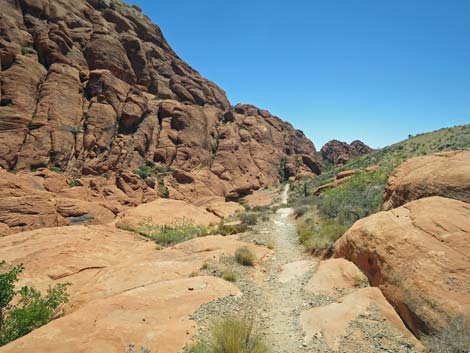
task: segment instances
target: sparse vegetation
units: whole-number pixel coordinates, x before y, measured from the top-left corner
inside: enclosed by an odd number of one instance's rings
[[[324,220],[316,224],[312,222],[312,220],[301,223],[298,227],[299,238],[302,244],[304,244],[308,251],[316,255],[324,254],[324,252],[331,253],[334,249],[334,244],[344,233],[349,228],[332,219],[330,220]]]
[[[32,44],[29,44],[28,46],[21,48],[21,54],[23,55],[27,55],[34,54],[35,52],[34,48]]]
[[[226,270],[222,272],[221,277],[223,279],[230,282],[235,282],[237,279],[237,274],[230,270]]]
[[[244,266],[254,266],[255,260],[256,262],[256,258],[255,254],[248,248],[246,247],[242,247],[238,249],[237,249],[235,253],[235,258],[238,263]]]
[[[68,301],[68,295],[66,291],[68,284],[59,284],[53,287],[51,285],[44,296],[37,290],[31,287],[25,286],[18,290],[14,289],[19,275],[24,269],[23,265],[18,265],[5,272],[0,275],[0,347],[27,334],[52,320],[58,308]],[[0,268],[5,268],[5,263],[3,260],[0,264]]]
[[[250,212],[246,212],[244,213],[240,213],[238,217],[242,224],[245,224],[251,226],[256,225],[258,221],[258,214],[256,213]]]
[[[62,168],[61,170],[60,166],[56,165],[51,165],[50,167],[49,165],[49,170],[50,170],[56,173],[62,173]]]
[[[369,173],[360,173],[352,177],[345,183],[335,188],[325,191],[319,196],[311,196],[299,199],[295,202],[296,206],[294,213],[299,220],[298,227],[299,239],[307,248],[311,252],[318,255],[332,252],[335,242],[355,221],[379,211],[382,203],[383,189],[389,174],[387,170],[382,169]]]
[[[127,348],[126,349],[125,353],[151,353],[151,350],[147,348],[142,346],[139,351],[135,351],[135,347],[136,348],[134,344],[129,344]]]
[[[211,325],[210,336],[207,340],[202,340],[196,343],[187,349],[185,353],[270,353],[270,351],[260,336],[255,333],[253,322],[247,319],[227,318],[221,321],[215,322]]]
[[[151,222],[151,220],[146,220],[140,223],[135,231],[140,234],[148,238],[153,240],[158,244],[164,246],[168,246],[189,240],[201,236],[207,236],[209,233],[208,227],[196,226],[189,220],[185,218],[177,220],[173,225],[156,225]]]
[[[429,353],[463,353],[470,352],[470,317],[462,317],[462,316],[454,319],[440,332],[426,338],[425,343],[429,349]]]
[[[77,187],[82,186],[82,183],[78,180],[73,180],[69,183],[70,187]]]
[[[218,226],[217,229],[216,233],[217,233],[224,236],[236,234],[243,233],[249,230],[250,228],[247,224],[239,223],[231,223],[227,224],[223,221],[221,221]]]

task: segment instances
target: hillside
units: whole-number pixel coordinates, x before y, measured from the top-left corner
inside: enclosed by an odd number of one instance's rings
[[[382,174],[381,183],[383,184],[392,170],[405,161],[412,157],[428,155],[434,153],[452,150],[470,150],[470,125],[463,125],[449,128],[445,128],[435,131],[412,136],[405,140],[380,149],[374,150],[362,156],[350,160],[340,165],[326,164],[320,176],[313,178],[303,178],[294,183],[291,196],[292,200],[305,196],[305,193],[310,194],[318,187],[333,181],[336,175],[341,172],[356,169],[363,170],[369,167],[376,166],[380,167],[379,173]]]

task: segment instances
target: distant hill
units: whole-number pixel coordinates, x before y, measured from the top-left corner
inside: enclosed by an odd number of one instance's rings
[[[463,125],[450,128],[445,128],[435,131],[411,136],[407,139],[384,148],[375,150],[368,154],[346,162],[340,169],[342,170],[349,169],[362,168],[373,165],[378,165],[384,167],[394,167],[406,160],[412,157],[431,154],[442,151],[461,149],[470,150],[470,125]],[[331,171],[324,171],[327,173]]]

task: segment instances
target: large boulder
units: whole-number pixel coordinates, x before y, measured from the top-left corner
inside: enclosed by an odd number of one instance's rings
[[[409,160],[400,165],[392,174],[389,179],[385,189],[383,206],[384,210],[389,210],[402,205],[410,201],[431,196],[440,196],[470,202],[470,151],[450,151],[426,156],[416,157]]]
[[[470,262],[468,256],[470,249],[470,208],[468,203],[440,197],[430,197],[411,202],[399,208],[386,212],[381,212],[358,221],[335,243],[335,257],[343,257],[355,263],[367,276],[371,284],[380,288],[385,296],[396,309],[409,328],[417,335],[425,334],[442,329],[450,319],[462,315],[470,315]]]

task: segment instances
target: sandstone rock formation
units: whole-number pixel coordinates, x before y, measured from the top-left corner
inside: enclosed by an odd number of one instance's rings
[[[148,186],[153,190],[159,184],[168,188],[172,198],[192,200],[209,196],[237,199],[263,186],[279,182],[280,172],[287,177],[303,173],[320,173],[320,159],[313,144],[299,131],[268,112],[249,105],[231,106],[222,90],[190,67],[173,52],[158,27],[136,8],[115,0],[88,0],[20,1],[0,0],[0,58],[1,62],[0,133],[0,168],[17,171],[29,171],[48,166],[58,168],[75,178],[86,175],[124,174],[116,177],[116,186],[123,180],[128,183],[133,170],[148,163],[176,169],[173,174],[165,174],[157,183],[149,179]]]
[[[142,222],[148,222],[155,225],[171,225],[178,221],[186,221],[198,226],[207,226],[219,223],[220,218],[202,208],[200,208],[182,201],[174,200],[160,199],[155,201],[141,205],[135,208],[131,208],[120,215],[116,225],[120,228],[127,229],[137,229]]]
[[[384,194],[384,202],[383,209],[389,210],[402,205],[410,201],[431,196],[440,196],[470,202],[470,151],[450,151],[426,156],[412,158],[404,163],[394,170],[387,183]]]
[[[320,151],[322,157],[324,161],[336,165],[344,164],[348,161],[353,158],[358,157],[371,152],[373,149],[366,145],[362,141],[356,140],[349,144],[336,140],[332,140],[325,144]]]
[[[371,285],[378,286],[412,331],[418,335],[440,330],[449,320],[458,316],[470,314],[470,263],[469,259],[470,239],[470,207],[468,203],[441,197],[430,197],[411,202],[387,212],[381,212],[356,222],[335,245],[335,257],[344,257],[355,263],[368,277]]]
[[[22,263],[26,266],[19,285],[30,285],[42,291],[46,290],[50,284],[67,282],[72,284],[68,289],[70,301],[64,309],[64,316],[1,348],[1,353],[20,352],[26,353],[47,352],[99,352],[122,353],[128,344],[142,345],[154,351],[170,353],[179,352],[194,332],[195,324],[189,316],[201,305],[223,296],[237,296],[241,293],[236,286],[216,277],[192,276],[206,263],[217,263],[222,255],[232,256],[238,247],[246,245],[256,254],[260,263],[271,251],[265,248],[241,242],[231,237],[211,237],[199,238],[157,252],[154,244],[134,234],[118,230],[112,226],[72,226],[44,229],[20,233],[0,239],[0,258],[12,265]]]

